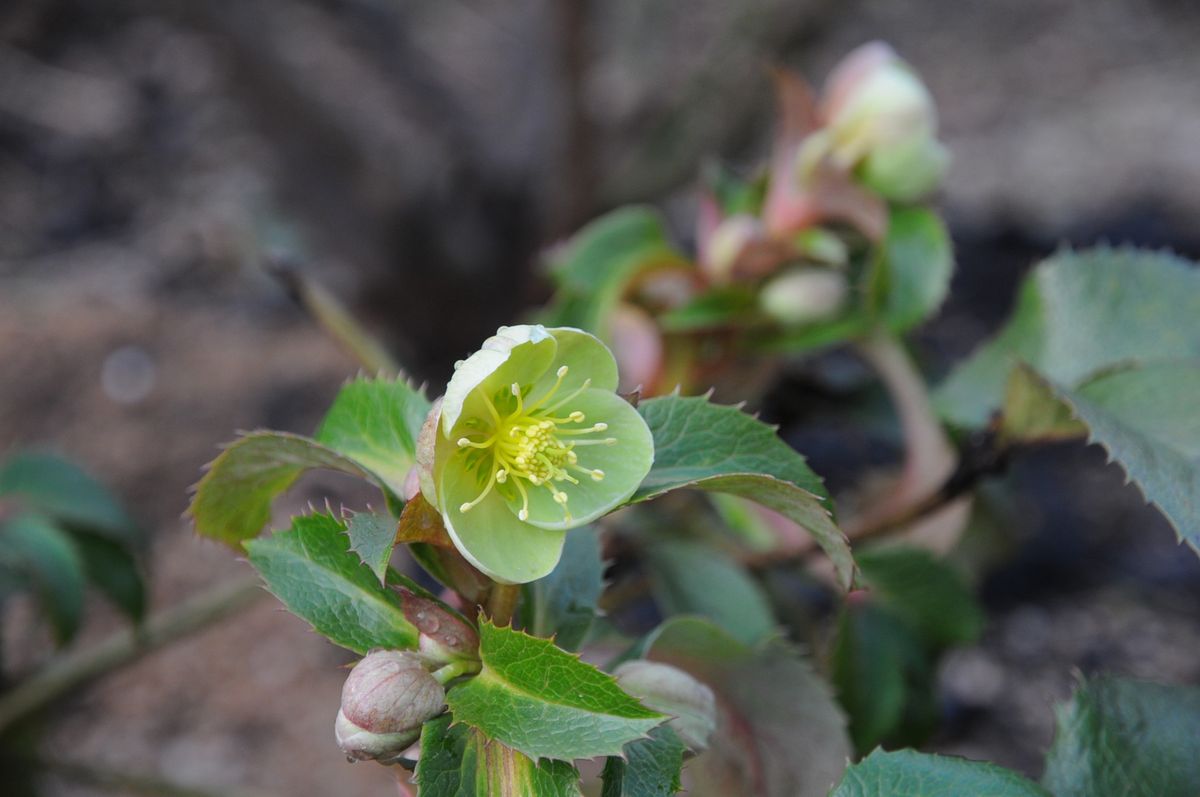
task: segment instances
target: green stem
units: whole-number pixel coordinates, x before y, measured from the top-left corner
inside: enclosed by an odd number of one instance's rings
[[[489,596],[486,611],[492,622],[497,625],[504,626],[510,624],[520,596],[520,586],[496,583]]]
[[[368,373],[393,378],[400,376],[402,372],[401,368],[375,337],[369,334],[353,317],[344,305],[331,293],[317,282],[287,262],[272,263],[271,273],[283,284],[296,300],[329,335],[352,355]]]
[[[480,661],[462,660],[458,660],[450,663],[431,673],[440,684],[444,685],[457,678],[463,675],[476,673],[480,671],[482,666]]]
[[[0,731],[78,687],[172,642],[209,626],[258,600],[267,594],[261,587],[257,576],[231,580],[151,617],[138,627],[123,629],[91,647],[62,655],[0,697]]]

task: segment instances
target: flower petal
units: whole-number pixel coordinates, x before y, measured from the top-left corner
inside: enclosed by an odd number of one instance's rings
[[[440,480],[440,501],[445,528],[458,549],[467,560],[487,576],[501,583],[527,583],[549,574],[559,562],[566,535],[560,531],[549,531],[520,521],[501,497],[494,491],[465,514],[458,510],[461,505],[474,499],[481,489],[476,479],[463,468],[454,463],[443,468]]]
[[[623,503],[638,488],[653,463],[653,439],[645,421],[629,403],[615,394],[603,390],[587,389],[563,410],[580,410],[587,416],[583,428],[597,422],[604,422],[609,426],[605,431],[575,438],[579,440],[597,440],[610,437],[618,441],[612,445],[584,445],[576,449],[581,468],[603,470],[604,478],[597,482],[585,473],[572,473],[580,482],[577,486],[557,481],[558,488],[567,493],[571,519],[566,520],[563,508],[554,501],[549,490],[543,488],[531,488],[528,524],[547,529],[565,530],[592,521]],[[510,502],[509,507],[515,512],[520,507]]]
[[[442,406],[442,432],[448,438],[461,415],[486,417],[486,409],[479,393],[489,396],[515,382],[524,386],[535,383],[549,367],[555,356],[557,345],[555,338],[541,325],[521,325],[500,328],[495,336],[488,339],[478,351],[458,365],[447,387]]]

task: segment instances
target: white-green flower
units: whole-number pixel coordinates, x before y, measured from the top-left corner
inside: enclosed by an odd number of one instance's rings
[[[548,574],[558,562],[566,530],[585,524],[623,504],[641,483],[653,462],[653,441],[647,425],[635,409],[615,393],[619,377],[613,355],[596,337],[576,329],[526,325],[500,328],[477,352],[458,364],[441,401],[433,408],[419,447],[422,494],[440,511],[446,530],[463,556],[488,576],[505,583],[526,583]]]

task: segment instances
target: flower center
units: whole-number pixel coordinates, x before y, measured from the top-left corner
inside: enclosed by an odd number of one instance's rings
[[[494,489],[512,499],[519,497],[522,503],[518,516],[523,522],[529,517],[529,489],[546,489],[563,509],[566,520],[571,519],[565,485],[579,485],[577,473],[598,481],[604,480],[605,472],[580,466],[576,448],[591,445],[613,445],[618,441],[612,437],[588,437],[607,430],[607,424],[600,422],[584,427],[585,413],[563,409],[590,385],[590,379],[583,382],[576,390],[552,403],[568,372],[565,364],[556,371],[557,381],[547,393],[529,406],[524,405],[524,393],[517,383],[493,397],[483,396],[490,418],[467,421],[467,433],[456,442],[469,468],[473,469],[486,484],[475,499],[459,506],[464,514],[481,502]]]

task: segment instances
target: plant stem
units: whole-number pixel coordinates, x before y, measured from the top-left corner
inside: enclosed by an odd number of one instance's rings
[[[435,679],[443,686],[452,680],[465,674],[471,674],[479,672],[482,666],[479,661],[459,660],[445,665],[432,673]]]
[[[511,621],[520,596],[520,586],[496,583],[489,596],[486,611],[492,622],[497,625],[510,625]]]
[[[0,731],[59,697],[86,683],[187,635],[207,627],[249,605],[267,594],[261,587],[257,576],[230,580],[206,592],[188,599],[149,618],[140,626],[119,631],[91,647],[62,655],[0,697]]]
[[[376,338],[367,332],[353,317],[346,307],[331,293],[316,281],[302,273],[296,266],[283,260],[278,260],[270,264],[270,273],[279,280],[293,297],[312,317],[324,331],[352,355],[368,373],[393,378],[400,376],[402,371],[399,365]]]
[[[923,378],[898,340],[888,332],[878,331],[859,345],[859,352],[878,374],[891,399],[897,413],[905,445],[905,457],[899,478],[883,498],[858,515],[847,518],[842,527],[851,540],[864,536],[864,532],[895,524],[895,519],[908,517],[915,508],[923,505],[939,492],[941,487],[955,470],[959,459],[935,413]]]

